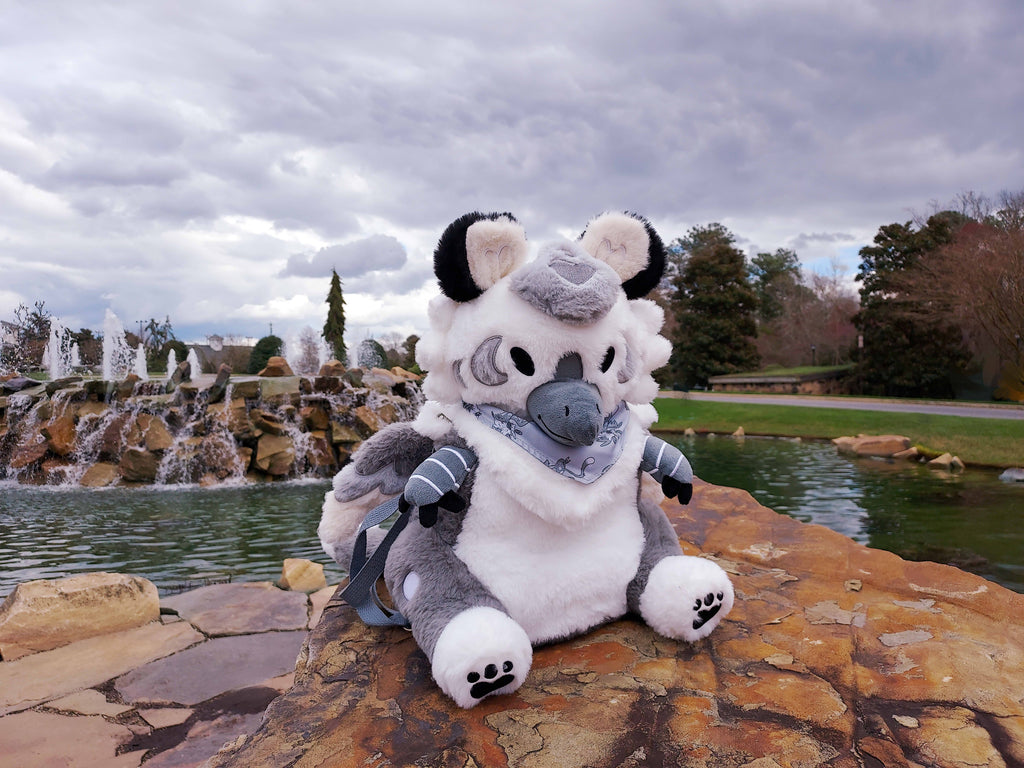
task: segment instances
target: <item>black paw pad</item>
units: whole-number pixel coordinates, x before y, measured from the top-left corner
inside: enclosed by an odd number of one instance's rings
[[[719,592],[717,593],[709,593],[702,598],[698,598],[695,602],[694,610],[697,615],[692,624],[694,630],[698,630],[702,627],[719,612],[725,593]]]
[[[502,673],[499,677],[499,670],[496,664],[487,664],[482,674],[474,671],[467,674],[467,682],[471,684],[470,694],[473,698],[480,699],[497,690],[513,682],[515,678],[511,673],[514,665],[511,661],[505,660],[500,668]]]

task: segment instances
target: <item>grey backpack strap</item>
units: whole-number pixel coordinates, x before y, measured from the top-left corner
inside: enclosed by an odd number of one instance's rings
[[[408,620],[397,610],[384,606],[377,591],[377,583],[384,570],[385,562],[390,548],[409,520],[410,513],[408,508],[400,514],[384,538],[367,560],[366,555],[366,531],[392,517],[399,509],[400,497],[396,497],[375,508],[365,517],[358,531],[352,557],[350,578],[349,583],[341,593],[341,597],[353,607],[366,624],[374,626],[409,626]]]

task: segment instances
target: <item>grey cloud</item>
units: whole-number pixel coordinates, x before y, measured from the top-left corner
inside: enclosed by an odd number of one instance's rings
[[[287,265],[280,276],[321,277],[329,274],[332,269],[336,270],[342,278],[356,278],[373,271],[393,271],[401,269],[406,264],[406,250],[395,237],[383,235],[375,235],[355,242],[325,247],[311,255],[305,254],[295,254],[289,257]]]

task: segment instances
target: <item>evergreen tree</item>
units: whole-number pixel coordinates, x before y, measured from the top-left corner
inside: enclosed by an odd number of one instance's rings
[[[345,303],[343,295],[341,281],[336,271],[332,268],[332,276],[329,290],[326,300],[328,307],[328,313],[323,329],[322,336],[330,347],[334,358],[347,366],[348,362],[347,350],[344,339],[345,323]]]
[[[932,215],[924,226],[917,227],[911,222],[883,225],[874,238],[874,244],[860,249],[861,262],[856,280],[862,283],[860,290],[861,308],[853,321],[864,341],[857,366],[857,379],[866,393],[896,396],[953,396],[952,375],[965,369],[969,359],[961,329],[943,318],[927,318],[921,311],[920,298],[906,289],[904,283],[907,273],[953,240],[967,219],[962,214],[946,211]],[[956,280],[956,275],[947,275],[948,280]]]
[[[283,340],[275,335],[268,335],[258,340],[252,351],[249,362],[248,369],[248,373],[254,374],[265,368],[270,358],[276,356],[280,355],[283,348]]]
[[[784,313],[787,303],[802,288],[800,263],[796,253],[790,249],[779,248],[773,253],[763,252],[758,254],[751,260],[750,273],[752,284],[758,299],[758,317],[763,323],[779,318]]]
[[[749,278],[743,253],[733,246],[735,237],[721,224],[692,228],[685,238],[677,239],[671,248],[679,265],[672,304],[677,320],[672,366],[675,382],[687,389],[697,386],[706,386],[709,376],[751,370],[759,365],[759,356],[753,341],[757,334],[755,319],[757,298]]]

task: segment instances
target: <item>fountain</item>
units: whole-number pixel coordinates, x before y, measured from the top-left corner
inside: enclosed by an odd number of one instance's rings
[[[195,347],[190,347],[186,360],[190,366],[190,377],[194,380],[201,374],[201,367]]]
[[[127,343],[124,330],[117,316],[108,308],[105,313],[103,342],[102,347],[102,378],[106,381],[113,381],[122,379],[134,369],[134,352]]]
[[[176,354],[174,348],[170,348],[168,353],[166,369],[168,379],[174,374],[178,364]]]
[[[58,319],[51,317],[50,326],[50,337],[44,351],[43,364],[47,370],[51,381],[57,380],[71,375],[80,364],[78,345],[74,341],[69,330],[62,325]]]
[[[144,345],[141,342],[136,349],[135,358],[134,373],[143,381],[147,381],[149,377],[148,376],[147,363],[145,349]]]

